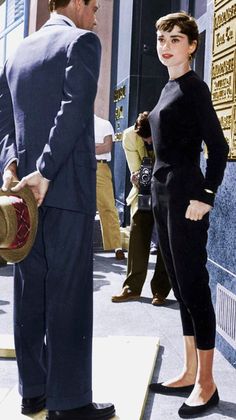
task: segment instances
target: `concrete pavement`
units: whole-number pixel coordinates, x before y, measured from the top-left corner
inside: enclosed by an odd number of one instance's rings
[[[94,337],[119,336],[133,336],[160,337],[160,346],[154,371],[153,381],[161,381],[176,375],[182,367],[182,334],[177,303],[171,292],[166,303],[163,307],[152,307],[151,300],[150,280],[154,268],[155,256],[150,256],[148,275],[140,301],[136,301],[116,304],[111,302],[111,296],[120,291],[125,278],[126,268],[126,261],[117,261],[114,257],[114,253],[102,252],[96,252],[94,258]],[[221,400],[219,406],[200,418],[215,420],[229,419],[236,419],[236,371],[217,350],[215,360],[215,377]],[[178,408],[184,403],[184,398],[149,394],[142,420],[173,420],[178,419]],[[0,334],[12,334],[12,292],[13,288],[12,265],[0,268]],[[17,379],[16,361],[0,359],[0,386],[2,390],[15,387]],[[135,389],[130,389],[127,400],[130,405],[135,398]],[[136,376],[135,381],[139,381],[139,363],[137,363]],[[125,366],[123,374],[124,383],[129,372]]]

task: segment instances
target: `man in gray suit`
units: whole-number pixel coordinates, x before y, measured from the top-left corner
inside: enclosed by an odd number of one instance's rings
[[[91,366],[92,344],[92,253],[93,225],[96,208],[96,167],[94,133],[94,100],[96,95],[100,61],[100,43],[96,35],[90,31],[96,23],[95,14],[98,8],[97,0],[56,0],[49,2],[50,8],[54,12],[48,22],[37,32],[25,39],[11,58],[6,63],[0,77],[0,171],[3,175],[3,190],[7,190],[12,180],[21,180],[14,189],[15,193],[26,185],[31,188],[39,207],[39,223],[37,236],[30,254],[21,262],[15,265],[14,333],[19,377],[19,390],[22,397],[22,414],[36,413],[46,406],[48,410],[47,420],[111,419],[115,412],[113,404],[92,404]]]

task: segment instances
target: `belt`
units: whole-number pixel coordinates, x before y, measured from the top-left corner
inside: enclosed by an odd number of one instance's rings
[[[100,163],[107,163],[107,160],[105,159],[99,159],[101,160],[97,159],[97,162]]]

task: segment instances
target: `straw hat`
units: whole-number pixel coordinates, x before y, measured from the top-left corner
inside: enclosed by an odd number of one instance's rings
[[[38,213],[37,204],[32,192],[28,187],[25,187],[17,193],[12,192],[10,189],[19,182],[12,182],[8,191],[7,192],[0,190],[0,256],[6,261],[14,263],[21,261],[28,255],[34,242],[37,230],[38,218]]]

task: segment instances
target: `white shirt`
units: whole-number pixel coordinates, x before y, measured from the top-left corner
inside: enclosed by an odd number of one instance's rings
[[[104,139],[105,137],[111,135],[112,137],[113,142],[114,140],[114,130],[110,121],[106,120],[103,119],[94,115],[94,119],[95,139],[95,143],[104,143]],[[103,159],[109,161],[111,161],[111,154],[110,152],[102,154],[96,155],[96,159],[98,160]]]
[[[72,27],[76,28],[76,25],[75,24],[71,19],[64,15],[54,12],[52,12],[50,17],[53,19],[53,18],[57,18],[58,17],[63,18],[63,20],[69,23]]]

